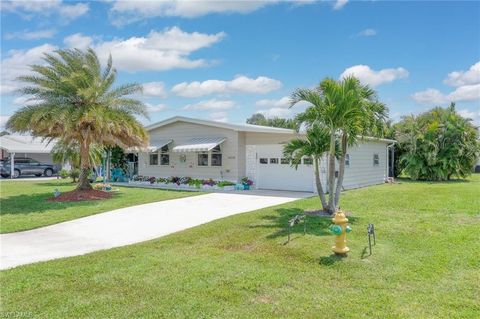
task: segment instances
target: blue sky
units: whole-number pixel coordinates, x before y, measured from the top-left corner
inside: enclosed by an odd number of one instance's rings
[[[421,112],[437,105],[444,106],[455,100],[462,115],[480,122],[480,3],[475,1],[434,2],[374,1],[267,1],[243,1],[133,2],[125,1],[79,2],[54,0],[31,2],[16,2],[2,1],[1,42],[2,61],[1,82],[1,117],[2,123],[25,103],[25,98],[12,93],[21,84],[13,80],[16,76],[28,73],[28,64],[41,63],[42,53],[65,47],[94,48],[104,61],[111,52],[118,74],[119,83],[137,82],[145,85],[144,94],[140,98],[147,103],[152,122],[176,115],[243,123],[252,113],[260,112],[268,116],[290,117],[302,110],[301,106],[288,109],[288,97],[297,87],[313,87],[326,77],[340,78],[347,74],[354,74],[377,90],[380,100],[386,103],[394,120],[405,114]]]

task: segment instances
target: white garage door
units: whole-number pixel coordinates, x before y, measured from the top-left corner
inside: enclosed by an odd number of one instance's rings
[[[283,158],[283,145],[257,145],[257,185],[259,189],[285,190],[300,191],[308,191],[313,192],[314,182],[313,165],[304,164],[304,160],[298,167],[298,169],[293,168]]]

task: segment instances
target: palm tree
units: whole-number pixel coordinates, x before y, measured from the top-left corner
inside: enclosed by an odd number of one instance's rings
[[[31,68],[34,74],[18,78],[28,85],[18,91],[23,94],[29,95],[36,104],[23,107],[10,118],[6,126],[11,130],[41,137],[48,141],[55,140],[64,145],[79,145],[81,172],[77,189],[82,190],[92,189],[88,177],[91,165],[90,158],[90,149],[92,144],[103,147],[117,145],[123,147],[144,146],[148,140],[146,132],[135,116],[140,115],[147,117],[145,105],[140,101],[128,96],[143,90],[139,84],[127,84],[112,88],[116,78],[116,71],[113,67],[111,56],[108,60],[106,67],[102,68],[96,53],[91,49],[84,51],[76,49],[54,51],[57,54],[44,54],[45,65],[33,65]]]
[[[291,101],[291,106],[302,101],[310,103],[310,107],[297,118],[306,127],[314,125],[323,125],[328,129],[330,138],[328,169],[328,187],[329,197],[328,206],[330,213],[334,213],[338,206],[342,187],[345,168],[345,159],[348,148],[358,142],[359,136],[375,133],[378,137],[378,132],[383,126],[387,113],[387,108],[377,100],[375,92],[366,85],[362,85],[356,77],[347,77],[339,81],[328,78],[324,80],[314,89],[299,89],[292,94]],[[335,186],[335,146],[339,138],[341,148],[338,169],[338,178]]]
[[[313,158],[314,165],[314,169],[317,192],[321,202],[323,211],[328,211],[328,205],[320,176],[320,166],[322,158],[329,151],[330,141],[329,131],[320,125],[314,125],[307,130],[305,138],[299,138],[292,140],[284,146],[283,155],[290,161],[292,166],[296,169],[301,162],[302,157],[309,157]]]
[[[61,143],[56,143],[51,152],[53,161],[57,163],[64,164],[69,162],[72,168],[79,169],[81,165],[80,160],[80,148],[78,144],[74,142],[69,145]],[[104,152],[103,148],[95,144],[91,144],[89,152],[89,161],[92,166],[96,166],[102,163],[102,160]]]

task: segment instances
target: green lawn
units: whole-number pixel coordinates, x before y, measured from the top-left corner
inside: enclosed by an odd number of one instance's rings
[[[34,317],[55,318],[360,318],[480,318],[480,214],[480,179],[478,175],[467,182],[427,183],[402,181],[398,184],[372,187],[345,192],[341,206],[352,213],[351,224],[353,231],[347,239],[351,252],[347,258],[332,257],[330,249],[334,239],[327,230],[329,218],[309,217],[307,235],[303,236],[302,225],[296,227],[292,242],[286,244],[285,224],[289,217],[307,209],[318,207],[318,198],[312,198],[223,219],[152,241],[82,256],[25,266],[1,272],[1,308],[4,313],[24,312]],[[377,244],[371,257],[366,254],[366,225],[374,222],[377,230]]]
[[[106,200],[99,200],[68,203],[50,202],[45,200],[53,196],[54,190],[58,188],[62,193],[74,189],[75,185],[66,180],[45,180],[43,181],[0,181],[0,233],[5,233],[26,230],[57,223],[128,206],[195,195],[199,193],[175,191],[121,187],[119,192],[114,194],[113,198]]]

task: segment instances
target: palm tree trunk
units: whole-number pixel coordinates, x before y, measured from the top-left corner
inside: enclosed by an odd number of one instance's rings
[[[328,209],[329,213],[332,214],[335,212],[334,205],[334,196],[335,174],[335,143],[336,139],[335,134],[335,130],[332,130],[330,138],[329,164],[328,171],[328,190],[329,194]]]
[[[342,147],[342,152],[339,165],[339,173],[336,187],[334,203],[334,207],[335,211],[337,209],[343,184],[344,175],[345,169],[345,162],[347,147],[347,135],[345,132],[342,136],[342,142],[341,149]]]
[[[77,186],[77,190],[90,190],[93,188],[90,184],[89,178],[88,178],[90,174],[89,151],[89,146],[86,140],[83,140],[80,146],[80,164],[81,168],[80,171],[79,182]]]
[[[315,177],[317,192],[321,201],[323,211],[327,211],[328,210],[328,206],[327,202],[323,188],[320,177],[320,169],[319,160],[317,156],[314,156],[315,173]]]

